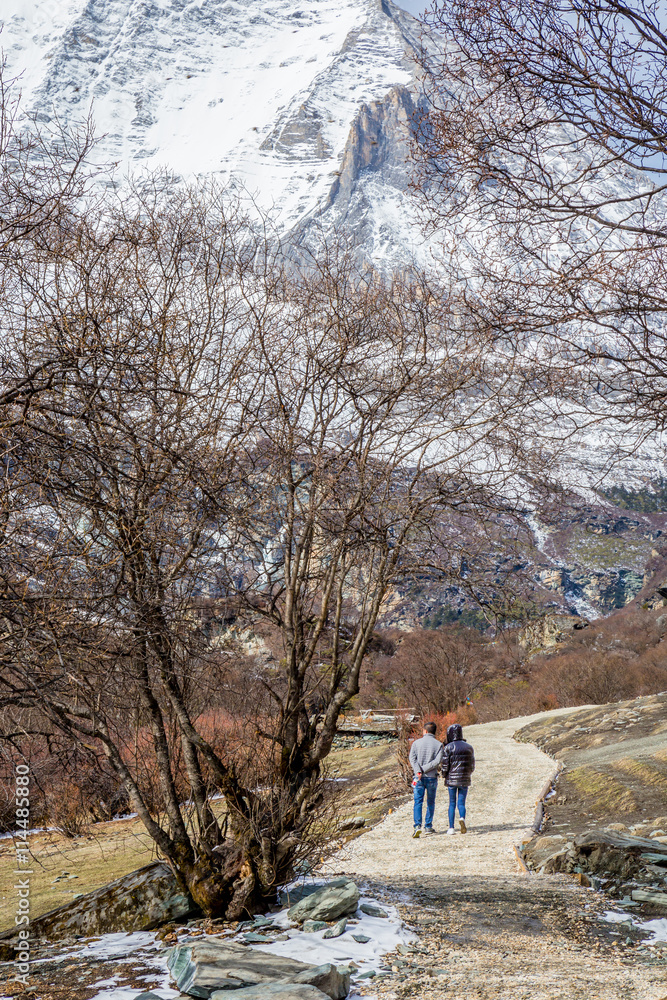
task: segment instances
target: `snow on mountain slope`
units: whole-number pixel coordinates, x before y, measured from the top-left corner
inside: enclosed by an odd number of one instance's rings
[[[327,215],[326,227],[341,217],[362,235],[365,253],[372,258],[405,260],[424,243],[417,229],[410,226],[409,170],[405,163],[406,122],[417,72],[413,56],[422,29],[416,20],[387,0],[267,0],[78,0],[2,0],[2,38],[9,75],[20,75],[24,106],[44,120],[56,115],[67,123],[84,118],[92,106],[104,160],[117,162],[121,171],[165,167],[182,178],[203,174],[239,181],[264,212],[271,212],[278,229],[287,230]]]
[[[357,238],[362,256],[378,265],[403,268],[412,263],[432,264],[434,249],[415,222],[415,204],[408,190],[411,173],[408,156],[409,121],[420,91],[416,54],[421,45],[441,52],[441,41],[423,34],[420,23],[389,0],[113,0],[1,0],[0,16],[8,76],[19,75],[24,107],[45,121],[57,117],[65,123],[85,119],[91,108],[102,140],[97,154],[103,162],[117,162],[119,179],[128,171],[166,168],[177,177],[212,176],[243,189],[280,232],[342,231]],[[638,482],[665,472],[665,450],[652,441],[619,457],[604,428],[594,427],[572,445],[571,468],[562,475],[577,488],[610,469],[610,480]],[[473,242],[459,241],[457,262],[461,271],[477,255]],[[610,189],[630,182],[631,178],[610,177]]]

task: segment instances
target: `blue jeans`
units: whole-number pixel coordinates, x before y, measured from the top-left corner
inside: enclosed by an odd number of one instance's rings
[[[448,816],[450,830],[454,825],[455,815],[457,804],[457,792],[458,794],[458,809],[460,818],[465,820],[466,811],[465,806],[468,787],[448,787],[449,797],[449,809]]]
[[[427,800],[427,804],[425,820],[425,829],[431,828],[433,821],[438,778],[436,777],[422,779],[423,785],[420,781],[414,788],[414,808],[413,812],[414,826],[421,828],[422,822],[422,815],[424,794],[426,793]]]

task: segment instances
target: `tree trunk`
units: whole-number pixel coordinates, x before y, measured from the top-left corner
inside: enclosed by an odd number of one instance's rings
[[[177,878],[182,882],[196,904],[207,916],[232,920],[244,919],[265,909],[268,901],[241,847],[235,841],[227,839],[212,852],[212,857],[201,856],[194,862],[190,859],[179,859],[175,864]]]

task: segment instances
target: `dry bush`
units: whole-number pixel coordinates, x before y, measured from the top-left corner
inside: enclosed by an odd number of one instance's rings
[[[446,714],[453,711],[466,702],[498,669],[498,651],[490,641],[475,629],[452,625],[437,629],[416,629],[400,638],[389,637],[393,649],[388,653],[382,649],[367,658],[358,702],[365,707],[404,707],[417,713]]]
[[[533,659],[529,678],[516,681],[499,680],[489,684],[475,701],[475,708],[480,722],[531,714],[556,708],[588,704],[603,704],[657,693],[667,689],[667,659],[662,651],[649,649],[642,657],[593,650],[584,648]]]
[[[47,738],[40,735],[23,737],[18,745],[4,747],[0,759],[0,828],[4,832],[14,830],[14,774],[16,764],[28,764],[30,771],[30,822],[32,827],[54,827],[68,836],[76,836],[86,831],[91,823],[108,820],[128,810],[127,796],[116,776],[104,760],[79,748],[66,745],[54,733]]]
[[[398,737],[396,747],[396,755],[398,763],[400,776],[409,790],[412,786],[413,774],[413,770],[409,760],[410,747],[416,736],[416,724],[409,718],[407,714],[402,713],[397,716],[396,723]]]

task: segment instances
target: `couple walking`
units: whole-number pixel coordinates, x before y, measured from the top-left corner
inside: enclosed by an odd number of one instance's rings
[[[456,809],[458,807],[461,834],[467,832],[465,821],[466,812],[465,803],[475,765],[474,751],[472,746],[463,739],[462,727],[457,724],[449,725],[446,744],[442,744],[435,738],[436,724],[431,722],[425,725],[422,738],[414,741],[410,750],[409,758],[415,777],[413,782],[414,792],[414,826],[413,837],[417,838],[421,835],[423,801],[426,794],[427,804],[423,835],[434,834],[433,823],[439,767],[449,791],[449,835],[453,835]]]

